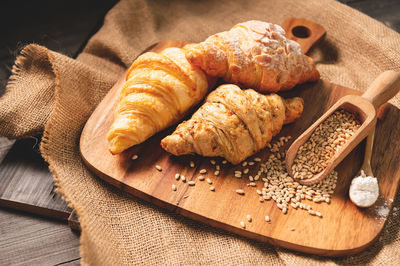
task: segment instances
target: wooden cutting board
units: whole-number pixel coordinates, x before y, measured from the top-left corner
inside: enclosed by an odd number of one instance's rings
[[[264,182],[258,182],[256,187],[249,187],[247,178],[234,178],[234,170],[244,170],[242,166],[223,165],[220,158],[214,158],[221,167],[221,175],[214,176],[215,167],[210,164],[210,159],[195,155],[176,157],[165,152],[159,145],[161,139],[174,130],[175,126],[157,134],[145,142],[115,156],[111,155],[107,148],[106,134],[113,120],[113,114],[124,79],[122,76],[95,110],[87,122],[82,132],[80,143],[81,155],[88,168],[105,181],[131,194],[174,212],[198,221],[250,238],[298,251],[328,256],[338,256],[354,254],[364,250],[376,240],[386,221],[387,215],[382,215],[385,210],[390,210],[396,193],[400,177],[398,162],[400,157],[400,110],[389,104],[387,108],[385,120],[378,120],[372,162],[373,171],[378,177],[381,196],[377,204],[369,209],[360,209],[353,205],[347,196],[351,179],[359,169],[362,161],[364,141],[335,169],[339,172],[339,180],[330,204],[306,202],[323,213],[323,218],[309,215],[307,212],[290,208],[286,215],[279,210],[274,201],[259,202],[256,190],[262,188]],[[293,136],[284,149],[334,103],[345,94],[361,94],[357,91],[321,80],[316,83],[300,85],[282,96],[301,96],[304,100],[304,112],[301,118],[293,124],[284,127],[280,133],[273,141],[282,136]],[[152,52],[173,46],[181,47],[184,43],[180,41],[168,41],[159,43],[151,48]],[[197,180],[200,169],[207,169],[208,174],[203,175],[212,179],[215,192],[210,191],[208,182]],[[187,182],[176,181],[174,177],[177,172],[196,182],[195,186],[189,186]],[[266,149],[252,157],[268,158],[270,152]],[[250,170],[249,174],[254,176],[258,169],[258,162]],[[240,188],[246,192],[244,196],[238,195],[235,191]],[[246,217],[249,213],[252,217],[252,223],[247,222]],[[246,230],[239,225],[241,221],[246,221]],[[156,170],[155,165],[162,165],[162,172]],[[264,220],[267,214],[271,219],[270,224]],[[177,192],[171,189],[172,184],[177,185]],[[195,163],[194,169],[189,166],[190,160]],[[135,160],[131,159],[134,154],[140,156]]]

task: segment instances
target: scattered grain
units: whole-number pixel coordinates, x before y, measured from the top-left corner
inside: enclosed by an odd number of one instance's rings
[[[202,169],[198,172],[201,174],[206,174],[207,172],[207,170],[206,169]]]
[[[156,165],[155,168],[159,171],[161,172],[162,171],[162,167],[160,165]]]
[[[175,191],[177,190],[177,188],[175,184],[172,184],[172,190]]]
[[[245,223],[242,221],[241,220],[240,224],[243,229],[247,228],[246,227]]]
[[[250,214],[249,213],[246,217],[246,219],[249,221],[247,222],[252,222],[252,218]]]
[[[138,159],[138,154],[137,156],[136,154],[132,156],[132,160],[134,160]]]
[[[208,184],[212,184],[213,183],[211,179],[209,178],[206,179],[206,180]]]
[[[241,195],[244,195],[245,194],[243,189],[237,189],[236,192],[237,193]]]
[[[195,182],[193,181],[188,181],[188,183],[190,186],[194,186],[195,184]]]
[[[215,191],[215,187],[214,186],[210,186],[210,188],[208,188],[212,191]]]

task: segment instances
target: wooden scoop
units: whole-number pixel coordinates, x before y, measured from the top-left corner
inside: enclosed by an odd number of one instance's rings
[[[367,176],[371,176],[374,177],[374,175],[372,171],[371,162],[372,153],[374,140],[375,131],[374,127],[369,134],[366,141],[364,156],[364,160],[360,170],[356,176],[360,175],[362,170]],[[377,201],[371,201],[368,203],[362,203],[358,201],[357,202],[357,198],[353,198],[351,193],[353,184],[353,182],[350,186],[349,197],[350,199],[356,206],[364,208],[370,207]]]
[[[323,115],[301,135],[294,141],[288,150],[286,156],[286,166],[288,172],[293,178],[292,165],[300,146],[307,141],[310,136],[319,125],[330,115],[335,111],[339,109],[343,109],[354,114],[361,124],[360,128],[347,141],[335,154],[325,169],[311,178],[305,179],[296,179],[296,181],[304,185],[309,185],[318,182],[324,178],[351,152],[369,133],[375,126],[377,117],[376,109],[396,95],[400,88],[400,74],[394,71],[386,71],[378,76],[372,83],[367,90],[362,96],[352,95],[345,96],[336,103]]]

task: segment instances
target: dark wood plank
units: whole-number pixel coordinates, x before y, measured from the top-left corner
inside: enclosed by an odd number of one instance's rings
[[[77,231],[81,231],[81,228],[79,220],[77,214],[75,210],[74,209],[68,218],[68,224],[71,229]]]
[[[54,220],[37,217],[19,212],[0,209],[0,265],[54,265],[66,263],[68,265],[75,265],[79,264],[80,255],[79,254],[79,235],[71,231],[64,223]]]
[[[0,165],[0,175],[1,179],[0,186],[0,206],[13,208],[56,218],[67,220],[71,212],[71,210],[58,194],[53,191],[53,181],[52,176],[48,169],[47,165],[43,160],[38,150],[38,144],[36,139],[32,139],[21,140],[17,141]]]

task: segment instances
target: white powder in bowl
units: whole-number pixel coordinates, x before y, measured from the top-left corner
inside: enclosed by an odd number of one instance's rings
[[[362,169],[361,171],[361,175],[354,178],[352,181],[349,192],[350,198],[353,203],[360,207],[369,207],[375,203],[379,195],[379,190],[378,183],[376,178],[371,176],[367,176]]]

